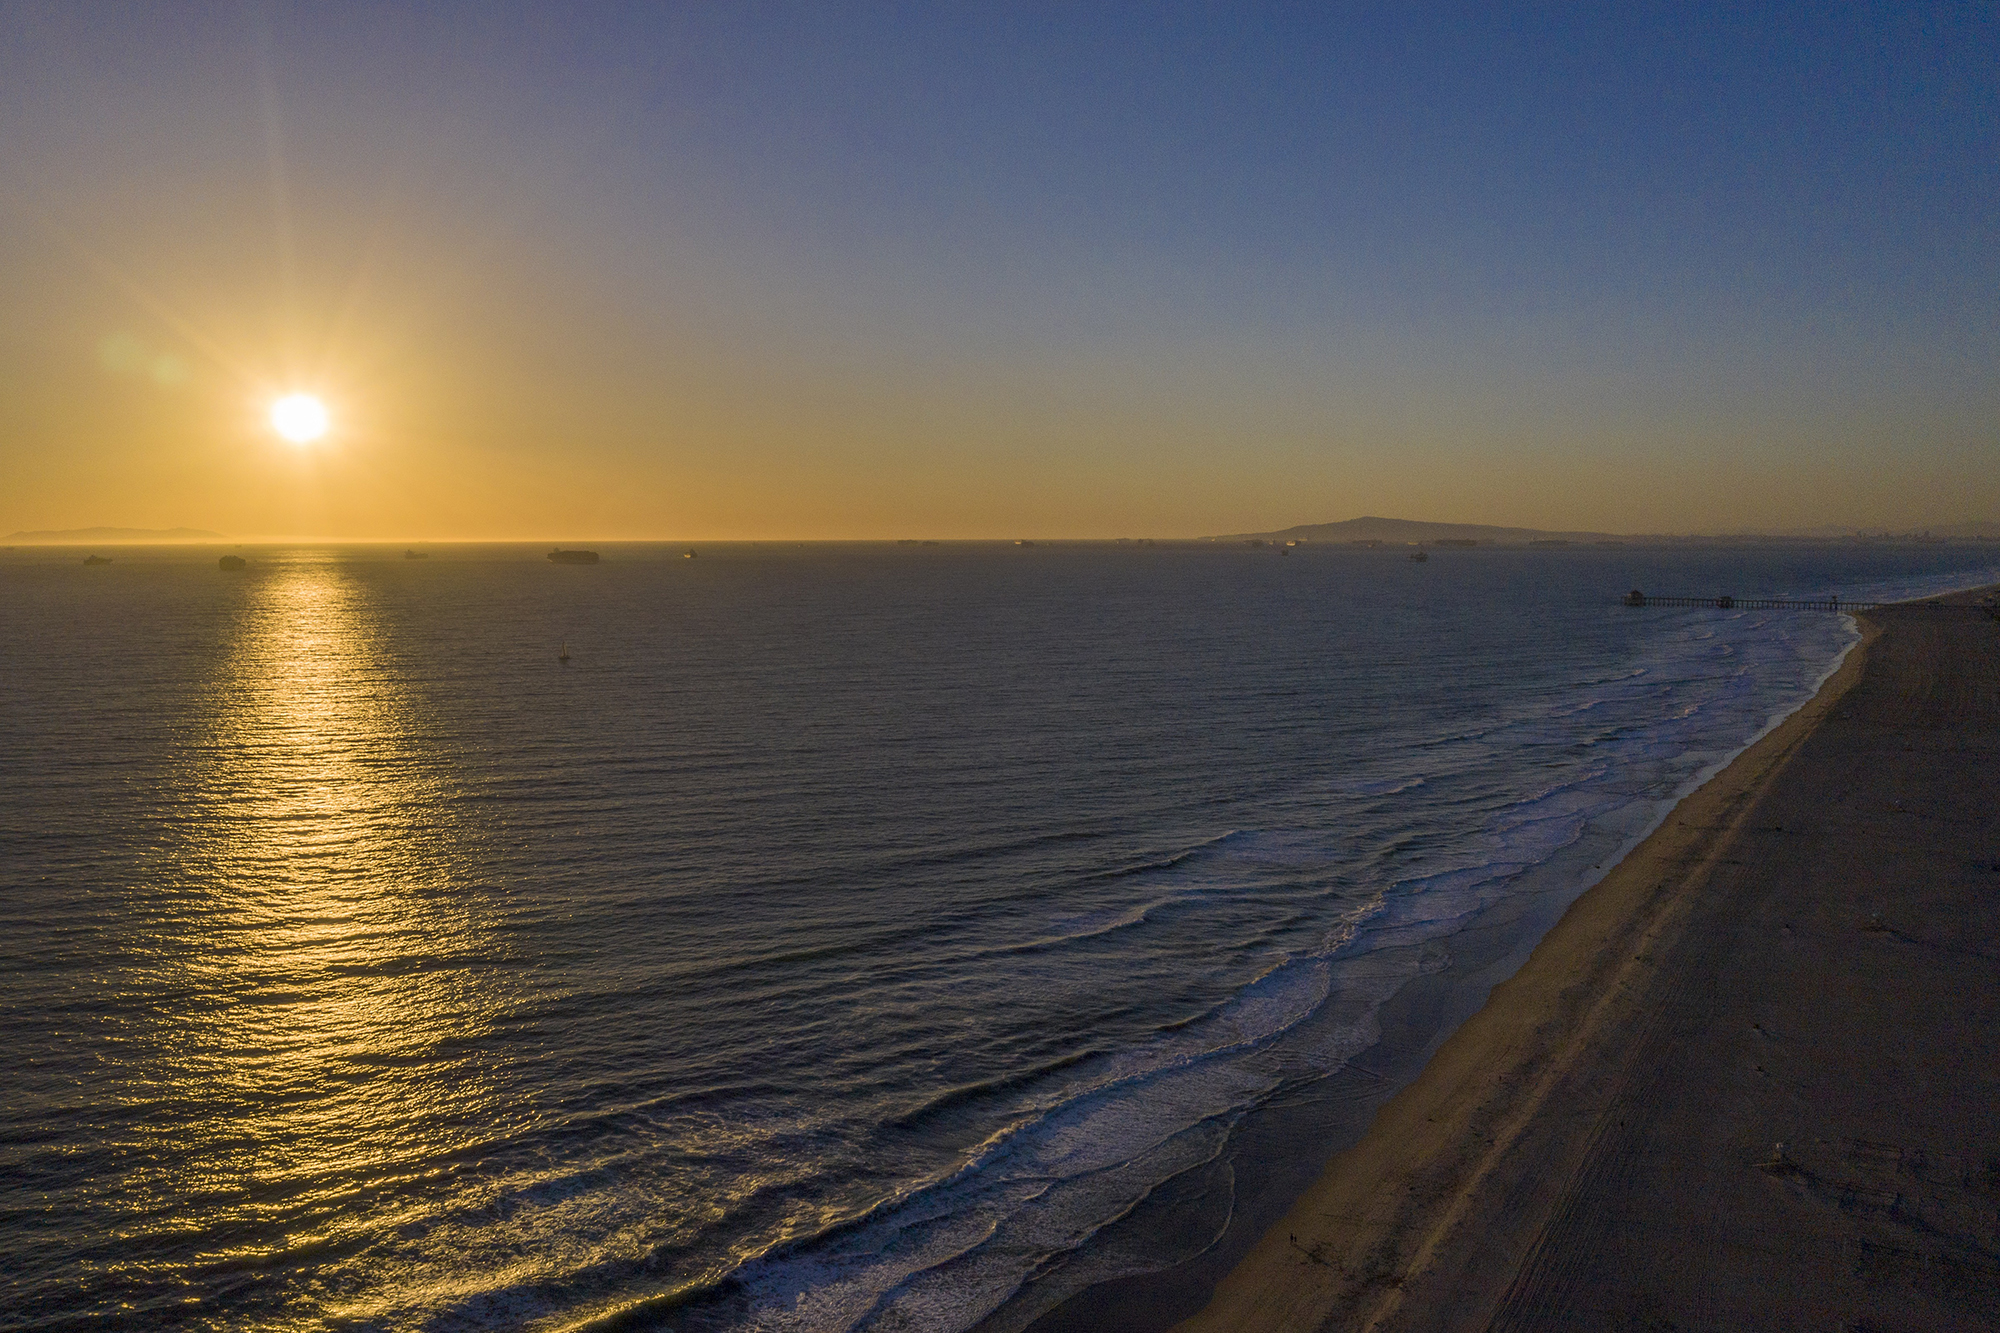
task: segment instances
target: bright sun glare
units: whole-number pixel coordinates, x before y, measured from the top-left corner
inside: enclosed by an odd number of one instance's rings
[[[328,429],[329,417],[324,404],[315,397],[304,394],[292,394],[279,399],[270,408],[270,422],[280,436],[294,443],[307,443],[322,437]]]

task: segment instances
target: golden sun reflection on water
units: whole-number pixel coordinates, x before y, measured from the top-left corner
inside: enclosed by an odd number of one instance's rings
[[[175,857],[181,938],[161,938],[172,1003],[162,1044],[167,1085],[151,1093],[173,1110],[155,1119],[191,1166],[157,1182],[156,1221],[204,1232],[203,1266],[211,1275],[315,1254],[331,1261],[366,1249],[446,1196],[424,1184],[501,1131],[509,1116],[496,1102],[481,1041],[504,1002],[493,980],[498,955],[464,874],[466,833],[452,816],[448,777],[370,587],[334,563],[269,564],[242,592],[231,659],[214,686],[185,780],[192,810]],[[365,1295],[347,1284],[341,1304]]]

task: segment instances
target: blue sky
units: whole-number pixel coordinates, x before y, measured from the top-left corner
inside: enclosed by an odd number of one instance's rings
[[[13,476],[0,525],[114,521],[365,535],[827,536],[1196,533],[1387,512],[1444,519],[1655,531],[1999,518],[2000,12],[1989,6],[1064,6],[0,5],[0,130],[14,149],[0,179],[0,321],[0,462]],[[303,468],[244,423],[249,396],[310,381],[349,426],[344,443]],[[185,388],[128,385],[88,353],[116,334],[195,367]]]

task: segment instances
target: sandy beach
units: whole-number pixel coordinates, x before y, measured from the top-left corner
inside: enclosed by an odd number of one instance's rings
[[[1659,829],[1568,911],[1515,977],[1503,983],[1231,1272],[1183,1333],[1335,1329],[1990,1329],[2000,1317],[2000,789],[2000,626],[1963,594],[1865,615],[1865,639],[1817,697],[1676,808]]]

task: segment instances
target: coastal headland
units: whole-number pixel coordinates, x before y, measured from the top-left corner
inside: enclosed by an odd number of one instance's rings
[[[1658,829],[1564,915],[1514,977],[1501,984],[1233,1270],[1179,1333],[1256,1333],[1260,1330],[1689,1329],[1990,1329],[2000,1317],[2000,787],[2000,626],[1971,593],[1884,608],[1861,617],[1866,637],[1814,699],[1675,808]]]

